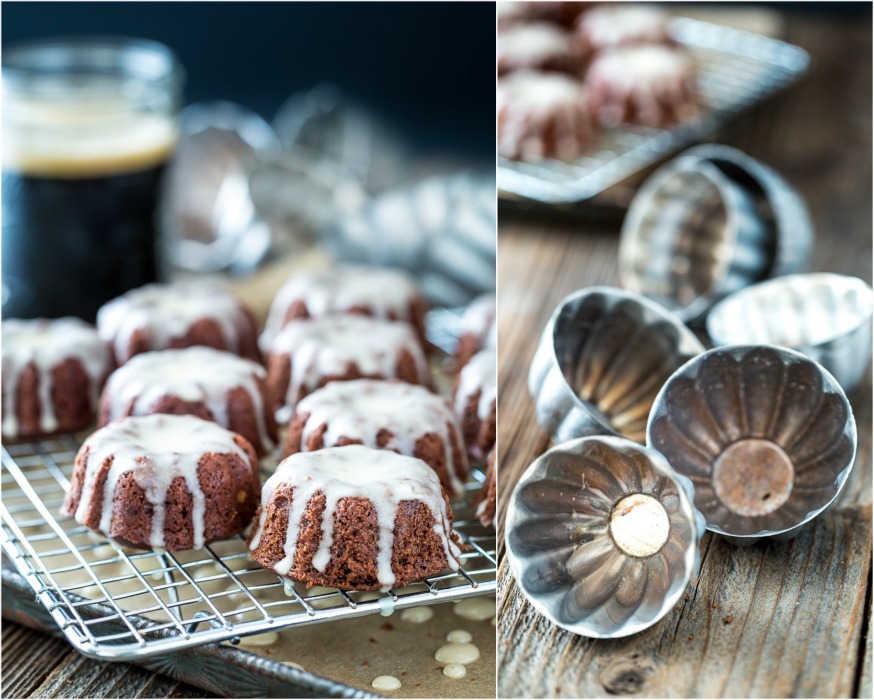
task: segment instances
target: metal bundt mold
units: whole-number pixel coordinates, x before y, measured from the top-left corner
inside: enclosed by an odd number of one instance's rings
[[[704,351],[700,342],[678,319],[655,303],[635,294],[609,287],[593,287],[574,292],[561,302],[544,329],[529,372],[529,391],[536,404],[537,420],[556,442],[592,435],[623,436],[641,443],[645,441],[646,421],[655,398],[666,379],[690,358]]]
[[[699,565],[698,541],[704,530],[704,519],[693,508],[691,482],[675,472],[660,453],[621,437],[587,437],[560,444],[539,457],[524,473],[510,499],[506,522],[506,539],[510,565],[518,585],[535,608],[558,626],[586,637],[607,638],[623,637],[645,630],[667,614],[682,594]]]
[[[716,305],[707,316],[707,333],[716,345],[748,343],[761,343],[788,347],[804,354],[823,365],[848,393],[857,387],[869,368],[872,349],[872,288],[859,278],[827,273],[814,273],[780,277],[737,292]]]
[[[695,506],[704,515],[708,529],[726,536],[736,544],[750,544],[764,537],[793,538],[803,526],[835,502],[852,469],[856,447],[856,428],[851,407],[838,382],[819,364],[796,351],[769,345],[736,345],[713,349],[689,361],[668,380],[654,404],[647,429],[647,445],[662,453],[675,470],[693,481]]]
[[[656,300],[688,322],[701,318],[719,299],[746,286],[771,277],[804,271],[814,238],[808,211],[799,195],[772,170],[734,148],[716,145],[703,145],[689,149],[657,171],[644,183],[634,198],[623,225],[619,253],[619,273],[624,287]]]

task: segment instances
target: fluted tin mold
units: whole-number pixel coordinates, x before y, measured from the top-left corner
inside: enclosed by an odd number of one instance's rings
[[[653,174],[638,191],[623,224],[619,255],[619,273],[624,287],[654,299],[688,322],[701,318],[713,304],[734,291],[770,277],[803,271],[809,257],[813,235],[809,216],[801,198],[774,171],[737,150],[725,146],[705,145],[691,148]]]
[[[823,365],[848,393],[860,383],[869,368],[872,348],[872,288],[862,280],[854,277],[826,273],[814,273],[780,277],[737,292],[716,305],[707,316],[707,332],[716,345],[762,343],[782,346],[797,350]]]
[[[509,561],[518,585],[537,610],[559,626],[582,636],[602,638],[622,637],[642,631],[661,619],[676,604],[698,567],[698,540],[703,532],[703,518],[693,510],[690,482],[675,472],[660,454],[622,437],[589,437],[563,443],[546,452],[527,469],[513,492],[507,512],[506,535]]]
[[[769,345],[737,345],[713,349],[691,360],[670,378],[656,400],[648,424],[647,445],[663,454],[675,470],[692,480],[696,507],[704,516],[709,530],[725,535],[738,544],[750,544],[763,537],[789,538],[836,500],[852,469],[856,447],[856,428],[850,404],[837,381],[817,363],[796,351]]]
[[[535,402],[538,422],[558,442],[591,435],[623,436],[643,444],[648,414],[657,394],[668,377],[689,359],[705,350],[700,342],[678,319],[655,303],[635,294],[610,287],[592,287],[572,293],[559,304],[543,332],[529,372],[529,390]]]

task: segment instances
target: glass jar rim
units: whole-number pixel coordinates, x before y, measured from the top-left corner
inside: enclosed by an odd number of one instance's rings
[[[185,72],[175,53],[168,46],[152,40],[120,36],[63,36],[22,41],[2,50],[2,67],[4,90],[27,91],[41,79],[55,78],[74,73],[134,78],[172,93],[181,92],[185,77]]]

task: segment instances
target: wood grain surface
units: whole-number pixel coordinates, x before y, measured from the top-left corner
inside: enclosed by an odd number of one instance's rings
[[[17,624],[4,623],[2,630],[2,648],[3,666],[1,695],[5,698],[199,698],[211,697],[208,692],[128,664],[100,662],[83,657],[63,640],[50,637]]]
[[[673,612],[647,631],[621,640],[590,640],[562,631],[535,612],[518,591],[503,555],[499,573],[499,697],[578,697],[625,696],[686,697],[871,697],[870,639],[866,640],[871,602],[871,374],[851,398],[860,433],[856,465],[837,508],[815,521],[795,541],[738,548],[708,533],[701,544],[702,568]],[[811,269],[853,274],[871,282],[872,239],[871,202],[871,20],[848,23],[788,16],[784,37],[811,52],[814,68],[802,84],[737,121],[714,140],[738,147],[776,168],[804,195],[814,219],[817,238]],[[619,222],[501,208],[499,218],[499,468],[500,516],[519,475],[550,443],[536,422],[527,389],[527,372],[540,332],[557,303],[570,291],[597,284],[618,285],[616,258]]]

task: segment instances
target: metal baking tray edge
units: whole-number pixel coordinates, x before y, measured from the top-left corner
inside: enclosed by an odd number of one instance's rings
[[[378,698],[382,696],[296,669],[225,643],[219,643],[186,649],[169,655],[131,659],[127,662],[154,672],[163,674],[223,697],[250,698],[260,697],[335,698]],[[64,635],[45,608],[37,602],[30,586],[14,569],[4,554],[2,558],[2,618],[62,639]],[[108,606],[93,604],[78,608],[85,617],[101,617],[112,611]]]

